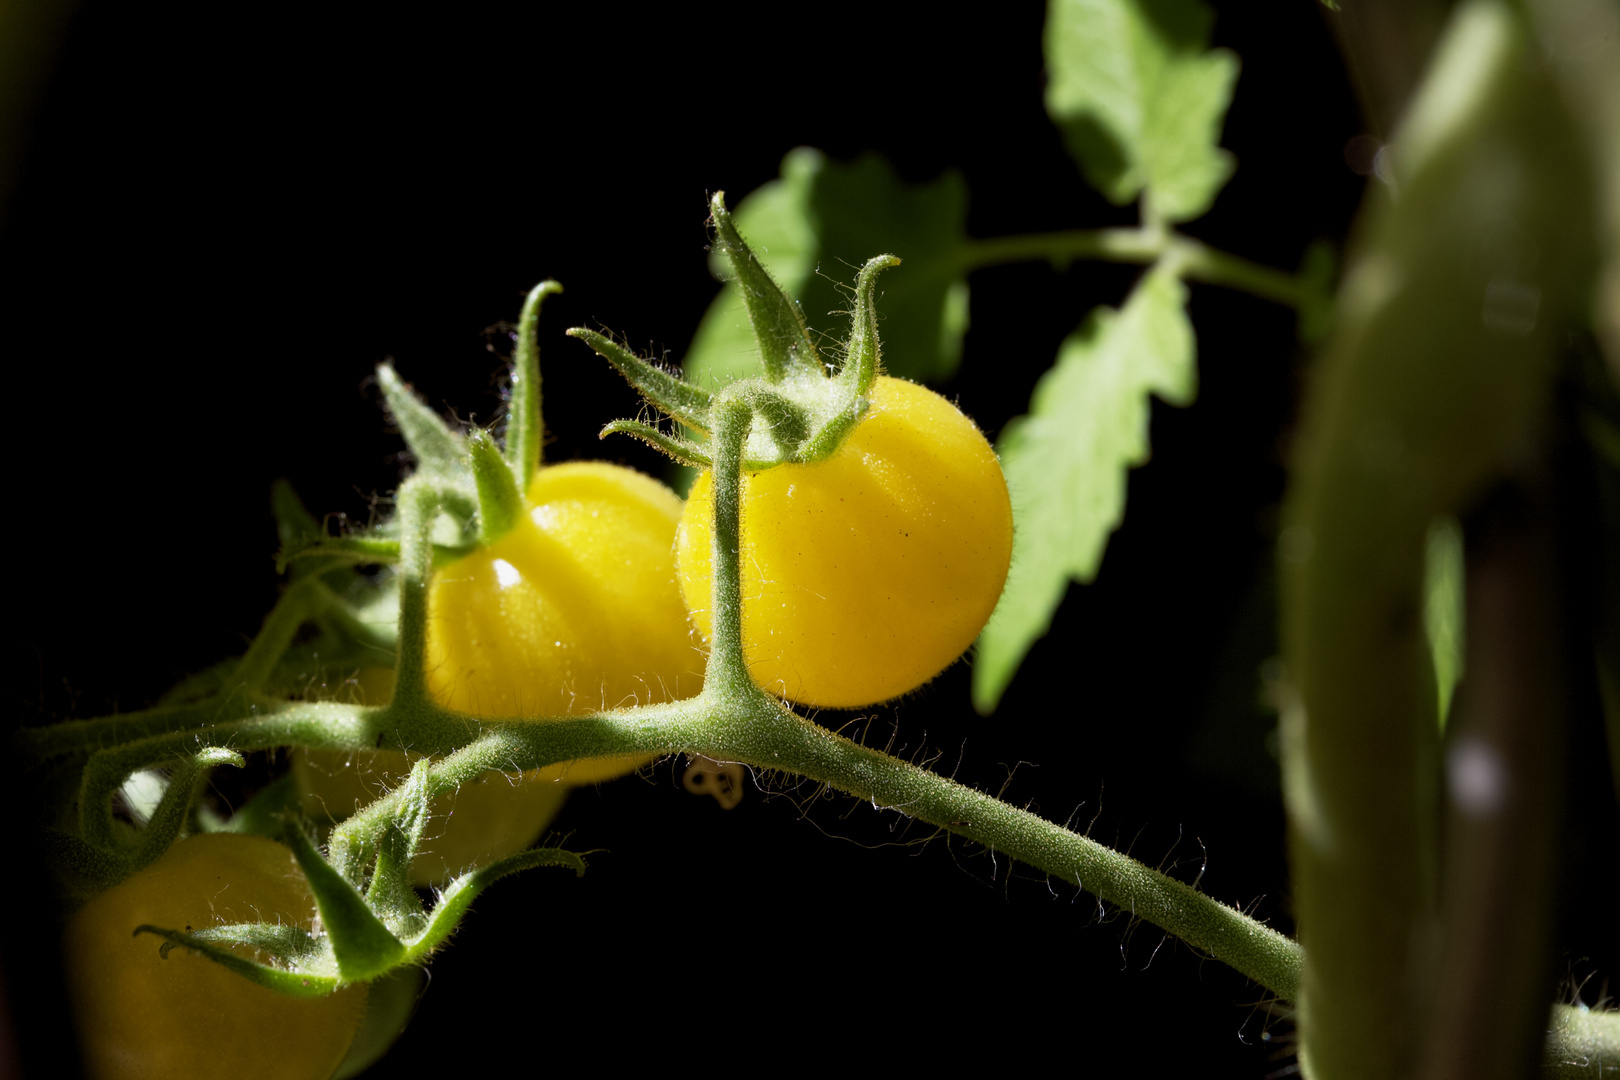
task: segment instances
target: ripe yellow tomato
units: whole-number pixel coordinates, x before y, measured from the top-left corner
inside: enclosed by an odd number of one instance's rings
[[[230,923],[278,921],[309,927],[316,915],[315,901],[290,850],[268,839],[244,834],[198,834],[179,841],[155,863],[89,901],[69,922],[64,941],[68,977],[89,1076],[97,1080],[326,1080],[344,1058],[365,1010],[366,987],[358,984],[319,998],[291,998],[254,983],[205,958],[178,947],[162,958],[159,937],[132,934],[140,924],[192,931]]]
[[[965,651],[989,618],[1005,582],[1012,547],[1012,518],[1007,488],[994,451],[972,422],[944,398],[911,382],[880,376],[869,395],[870,407],[834,455],[817,463],[783,465],[743,476],[742,545],[743,632],[745,656],[757,685],[791,700],[817,707],[859,707],[893,698],[926,683]],[[692,489],[678,532],[677,559],[682,593],[701,632],[710,634],[712,478],[704,472]]]
[[[427,675],[430,693],[439,704],[483,718],[564,716],[693,696],[701,689],[702,657],[695,644],[675,577],[672,546],[683,503],[670,489],[642,473],[602,462],[578,462],[538,469],[529,487],[527,517],[506,535],[432,575],[429,600]],[[643,763],[635,757],[561,763],[538,771],[540,777],[584,785],[626,774]]]
[[[683,503],[671,490],[646,475],[612,464],[583,462],[541,468],[530,483],[527,518],[504,537],[434,574],[430,587],[427,662],[429,692],[440,705],[488,718],[560,716],[690,696],[702,689],[702,663],[675,580],[672,543]],[[608,780],[636,769],[645,759],[627,757],[562,763],[514,777],[494,772],[435,802],[423,847],[411,869],[418,884],[438,882],[532,846],[559,808],[569,787]],[[312,751],[294,757],[305,809],[313,818],[339,821],[402,781],[411,764],[404,753]],[[392,672],[366,668],[358,678],[357,694],[365,704],[384,704],[392,694]]]

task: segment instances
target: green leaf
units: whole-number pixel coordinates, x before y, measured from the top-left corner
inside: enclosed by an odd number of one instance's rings
[[[883,158],[871,153],[849,164],[830,161],[818,151],[799,147],[784,158],[780,176],[742,199],[733,213],[734,224],[773,278],[800,305],[813,339],[819,344],[844,340],[849,330],[852,284],[860,268],[873,256],[891,252],[905,263],[885,275],[878,305],[885,371],[915,380],[942,379],[955,372],[968,319],[968,293],[959,258],[965,232],[967,187],[955,172],[923,185],[906,185]],[[700,326],[684,363],[690,381],[714,389],[760,372],[759,349],[740,298],[729,284],[716,298]]]
[[[1127,469],[1148,460],[1149,392],[1174,405],[1190,404],[1196,393],[1195,341],[1185,313],[1185,288],[1169,268],[1158,266],[1148,273],[1119,312],[1100,307],[1062,344],[1056,364],[1039,381],[1032,397],[1030,414],[1009,424],[998,445],[1013,502],[1016,532],[1011,570],[1000,603],[981,636],[975,660],[974,700],[981,713],[992,711],[1032,643],[1044,634],[1070,580],[1088,582],[1095,577],[1109,536],[1123,518]]]
[[[1124,205],[1145,194],[1148,215],[1167,222],[1188,220],[1204,214],[1234,168],[1234,158],[1218,146],[1220,131],[1240,64],[1229,50],[1207,50],[1212,14],[1202,0],[1050,0],[1045,36],[1048,83],[1045,103],[1088,181],[1114,203]]]
[[[966,230],[967,188],[960,175],[951,171],[924,185],[906,185],[882,157],[868,153],[849,165],[828,162],[816,175],[810,194],[810,212],[818,234],[817,262],[821,273],[807,279],[802,299],[812,330],[821,330],[842,341],[848,330],[852,300],[850,288],[860,268],[870,259],[887,252],[903,261],[884,274],[877,304],[885,372],[916,381],[941,380],[954,373],[960,361],[962,336],[968,324],[968,287],[958,259]]]

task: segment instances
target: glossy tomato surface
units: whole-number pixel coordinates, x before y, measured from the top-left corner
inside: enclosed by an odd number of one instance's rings
[[[541,468],[530,483],[528,516],[504,537],[434,574],[430,588],[427,660],[429,692],[443,706],[484,718],[564,716],[687,697],[701,691],[703,657],[691,629],[675,576],[673,542],[683,503],[670,489],[644,474],[608,463],[579,462]],[[636,757],[568,762],[537,771],[539,778],[586,784],[622,775],[642,764]]]
[[[927,682],[968,649],[994,608],[1008,572],[1013,523],[1006,486],[994,451],[972,422],[943,397],[911,382],[881,376],[871,389],[869,409],[833,456],[813,464],[788,464],[743,476],[742,565],[744,651],[756,682],[770,692],[813,707],[858,707],[894,698]],[[682,593],[702,633],[710,633],[712,478],[704,472],[692,489],[680,526],[677,555]]]
[[[162,938],[132,932],[141,924],[191,931],[224,924],[266,921],[311,926],[316,905],[290,850],[268,839],[244,834],[217,833],[191,836],[176,843],[162,858],[118,885],[96,896],[73,916],[65,932],[65,954],[88,1076],[101,1080],[326,1080],[344,1058],[365,1009],[366,987],[353,985],[323,998],[293,998],[258,985],[209,960],[178,947],[161,957]]]

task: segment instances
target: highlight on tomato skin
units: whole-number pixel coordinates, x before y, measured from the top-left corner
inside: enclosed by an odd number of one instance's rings
[[[343,1059],[364,1015],[368,988],[354,984],[322,998],[295,998],[261,986],[208,959],[176,947],[162,957],[159,938],[131,933],[142,924],[188,929],[265,920],[311,926],[316,914],[315,901],[290,850],[268,838],[238,833],[202,833],[181,840],[156,862],[92,899],[71,918],[64,935],[64,952],[87,1074],[93,1080],[144,1080],[185,1077],[189,1080],[327,1080]]]
[[[744,652],[755,681],[769,692],[810,707],[859,707],[893,699],[928,682],[969,648],[997,604],[1009,568],[1013,521],[1007,489],[994,450],[972,422],[943,397],[917,384],[884,376],[872,385],[869,409],[836,452],[818,463],[782,465],[743,476],[742,558]],[[682,593],[700,631],[710,635],[712,481],[707,471],[694,483],[677,535],[677,562]]]

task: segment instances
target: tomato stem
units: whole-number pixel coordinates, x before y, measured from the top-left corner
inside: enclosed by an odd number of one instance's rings
[[[1152,228],[1055,231],[968,241],[961,249],[960,264],[963,272],[1020,262],[1047,261],[1062,268],[1078,258],[1125,263],[1150,264],[1173,252],[1180,258],[1180,275],[1192,280],[1234,288],[1289,307],[1298,308],[1309,298],[1298,276],[1231,255],[1173,231]]]
[[[705,677],[705,696],[742,697],[757,692],[749,675],[743,651],[741,622],[742,596],[739,559],[741,549],[742,453],[753,422],[753,410],[747,402],[729,394],[722,396],[713,409],[714,429],[712,482],[715,512],[711,542],[713,624],[710,645],[711,650]]]

